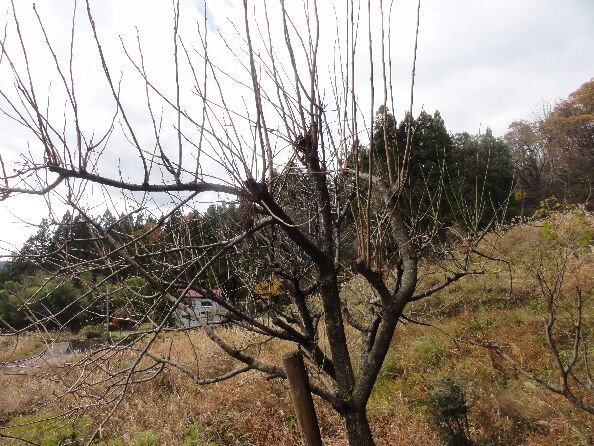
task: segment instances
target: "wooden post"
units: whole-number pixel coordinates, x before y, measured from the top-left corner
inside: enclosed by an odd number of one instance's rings
[[[301,352],[297,351],[284,355],[283,362],[289,383],[293,402],[302,436],[303,446],[322,446],[320,431],[316,415],[308,379]]]

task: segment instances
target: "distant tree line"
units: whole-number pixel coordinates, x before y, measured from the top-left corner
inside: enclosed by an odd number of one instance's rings
[[[106,299],[110,301],[112,315],[123,308],[139,314],[151,314],[156,318],[166,313],[166,308],[143,278],[135,276],[127,265],[123,265],[116,260],[105,262],[103,257],[116,257],[107,246],[105,238],[97,237],[96,231],[80,216],[66,212],[59,222],[42,221],[37,232],[26,241],[17,257],[0,269],[0,328],[19,329],[30,326],[33,321],[43,321],[44,325],[51,328],[65,327],[76,330],[87,324],[104,323],[106,316]],[[186,215],[176,212],[160,221],[144,214],[114,216],[108,209],[98,221],[101,229],[119,242],[131,245],[148,268],[155,263],[172,262],[172,256],[184,256],[184,251],[164,253],[173,244],[185,239],[188,252],[206,245],[215,244],[233,228],[226,224],[232,222],[239,227],[239,212],[236,205],[211,206],[204,214],[192,213]],[[222,262],[212,262],[207,280],[199,285],[206,287],[223,287],[228,296],[236,296],[237,281],[230,275],[231,267]],[[180,280],[173,270],[169,281],[174,288]],[[184,271],[184,276],[191,276],[200,265],[195,265]],[[81,273],[79,268],[75,271],[71,266],[85,264],[85,271]],[[140,235],[146,235],[142,242],[138,240]]]
[[[520,214],[529,216],[537,209],[543,200],[554,197],[560,202],[573,203],[582,203],[591,209],[594,180],[594,78],[580,87],[566,98],[549,107],[544,107],[539,115],[530,120],[521,120],[512,123],[504,138],[508,145],[514,162],[514,169],[517,180],[516,195]]]
[[[448,131],[438,110],[431,115],[423,110],[416,119],[407,115],[397,126],[394,115],[380,107],[376,114],[375,128],[371,158],[368,148],[360,148],[359,153],[359,163],[362,170],[367,171],[369,160],[375,163],[378,170],[386,177],[402,168],[406,155],[403,150],[407,145],[407,138],[410,138],[410,149],[409,170],[405,192],[401,200],[412,225],[434,225],[437,231],[456,225],[461,228],[474,229],[482,227],[495,216],[502,220],[515,211],[508,206],[513,205],[514,167],[509,147],[503,139],[495,137],[488,127],[484,133],[472,134],[466,132],[454,134]]]
[[[594,171],[594,79],[532,120],[512,122],[504,138],[495,137],[489,128],[478,134],[449,132],[439,112],[429,113],[422,111],[416,118],[407,115],[398,123],[393,114],[382,106],[377,110],[372,141],[366,146],[356,143],[348,161],[350,167],[365,172],[374,171],[387,178],[408,167],[405,190],[400,199],[408,225],[414,233],[415,226],[444,237],[450,228],[477,230],[493,219],[504,220],[516,215],[530,216],[544,200],[553,197],[561,202],[590,204]],[[17,258],[0,268],[0,324],[16,328],[28,326],[27,315],[20,310],[30,290],[41,287],[44,293],[36,293],[37,305],[28,305],[29,310],[53,315],[49,326],[66,326],[73,329],[102,320],[105,316],[103,293],[112,294],[114,308],[141,304],[140,312],[156,305],[153,290],[115,257],[112,264],[101,261],[109,252],[107,244],[83,217],[66,212],[59,222],[42,221],[36,234],[27,240]],[[160,219],[145,214],[113,215],[108,209],[98,221],[102,229],[119,243],[130,245],[146,268],[159,263],[175,263],[228,239],[240,229],[250,229],[257,213],[266,213],[253,204],[237,202],[212,205],[205,211],[185,214],[179,210]],[[241,245],[232,256],[225,256],[210,262],[207,276],[197,286],[205,288],[222,288],[227,299],[246,302],[253,311],[265,311],[271,297],[283,301],[283,278],[269,271],[292,269],[296,275],[306,273],[308,261],[292,251],[274,226],[262,230]],[[314,184],[293,162],[284,167],[290,175],[279,174],[274,186],[276,195],[291,217],[307,217],[304,231],[314,239],[319,233],[319,210],[309,197]],[[168,279],[172,287],[190,280],[203,265],[195,263],[181,268],[180,277],[171,269]],[[343,245],[343,255],[355,261],[355,230],[345,232],[352,242]],[[88,265],[87,274],[72,273],[69,265],[80,265],[82,261]],[[336,191],[335,200],[348,204],[351,198]],[[410,158],[403,151],[409,145]],[[51,279],[44,279],[44,274],[52,274]],[[176,245],[184,249],[170,250]]]

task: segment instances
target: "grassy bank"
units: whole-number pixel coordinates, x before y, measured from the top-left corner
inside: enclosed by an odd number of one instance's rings
[[[369,414],[379,445],[438,445],[447,440],[443,419],[443,392],[451,391],[464,398],[469,436],[475,445],[490,446],[519,445],[594,445],[594,418],[516,372],[502,358],[477,343],[496,343],[528,370],[554,383],[559,382],[543,330],[547,307],[540,285],[556,278],[563,259],[565,272],[557,304],[560,313],[557,331],[562,358],[570,357],[577,288],[584,298],[584,334],[594,346],[593,331],[594,266],[592,250],[593,218],[585,212],[575,211],[549,215],[489,236],[479,251],[498,261],[487,262],[485,273],[461,280],[429,300],[411,307],[408,315],[417,322],[404,322],[398,330],[369,404]],[[255,445],[300,445],[300,437],[286,384],[251,371],[228,381],[207,386],[197,386],[178,371],[165,371],[153,380],[134,386],[97,442],[104,445]],[[72,412],[64,419],[53,417],[77,406],[82,400],[63,394],[63,386],[42,367],[26,375],[0,374],[0,423],[17,426],[0,432],[44,445],[81,444],[105,411],[105,407],[91,407],[83,412]],[[152,350],[180,362],[204,378],[234,367],[201,332],[167,334],[157,340]],[[325,445],[346,445],[345,433],[337,416],[324,402],[316,400]],[[2,360],[29,353],[39,347],[35,337],[1,340]],[[266,360],[277,361],[288,346],[279,342],[266,344],[258,353]],[[437,280],[443,273],[426,264],[422,272],[425,284]],[[224,336],[239,343],[248,340],[240,331],[228,330]],[[344,293],[365,293],[354,280]],[[26,444],[6,439],[6,444]]]

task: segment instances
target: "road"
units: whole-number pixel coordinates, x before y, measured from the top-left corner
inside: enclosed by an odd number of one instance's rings
[[[4,373],[18,374],[31,372],[33,369],[45,366],[57,365],[61,365],[66,362],[66,360],[72,357],[73,353],[70,347],[72,343],[69,341],[61,341],[53,343],[41,352],[23,359],[15,361],[9,363],[5,363],[0,366],[0,370]]]

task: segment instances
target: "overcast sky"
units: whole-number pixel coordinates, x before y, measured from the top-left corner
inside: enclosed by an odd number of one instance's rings
[[[475,133],[490,126],[496,135],[502,135],[511,121],[526,118],[544,104],[564,97],[594,76],[594,0],[422,0],[415,94],[415,114],[422,108],[431,112],[438,108],[449,130]],[[172,28],[171,2],[166,0],[95,0],[90,2],[105,49],[111,54],[112,72],[129,73],[133,70],[122,53],[119,36],[129,48],[134,48],[137,26],[151,73],[170,93],[172,69],[164,55],[171,54]],[[79,105],[89,131],[104,132],[113,111],[104,83],[96,51],[79,1],[78,19],[81,23],[74,62],[80,96]],[[392,27],[394,82],[397,116],[407,106],[416,4],[413,0],[395,0]],[[44,198],[17,196],[0,203],[0,253],[9,251],[20,245],[35,230],[24,223],[38,223],[48,211]],[[30,0],[15,0],[36,82],[55,85],[55,79],[45,74],[51,61],[33,14]],[[68,57],[72,3],[68,0],[37,0],[37,6],[49,36],[55,44],[58,57]],[[209,33],[226,35],[231,48],[242,45],[232,35],[230,21],[241,20],[241,0],[210,0],[207,11]],[[0,153],[7,162],[16,161],[18,154],[26,150],[31,136],[8,118],[0,116]],[[181,10],[182,30],[192,30],[197,22],[203,23],[204,5],[202,0],[183,0]],[[140,105],[144,84],[126,73],[127,103],[130,115],[142,122]],[[0,89],[10,91],[14,84],[7,63],[4,59],[0,70]],[[223,44],[216,48],[222,68],[233,72],[237,69]],[[332,16],[334,7],[340,12],[343,2],[319,0],[324,17]],[[117,153],[117,167],[113,162],[110,168],[125,172],[132,154]],[[332,50],[333,24],[322,29],[324,51]],[[0,0],[0,11],[9,11],[0,24],[12,21],[9,0]],[[17,44],[14,26],[9,25],[7,47]],[[152,130],[145,117],[138,129],[150,137]],[[360,63],[358,78],[368,77],[366,64]],[[282,39],[278,20],[272,24],[274,32]],[[375,38],[380,24],[374,23]],[[299,5],[299,0],[290,0],[291,5]],[[62,210],[57,203],[56,214]]]

